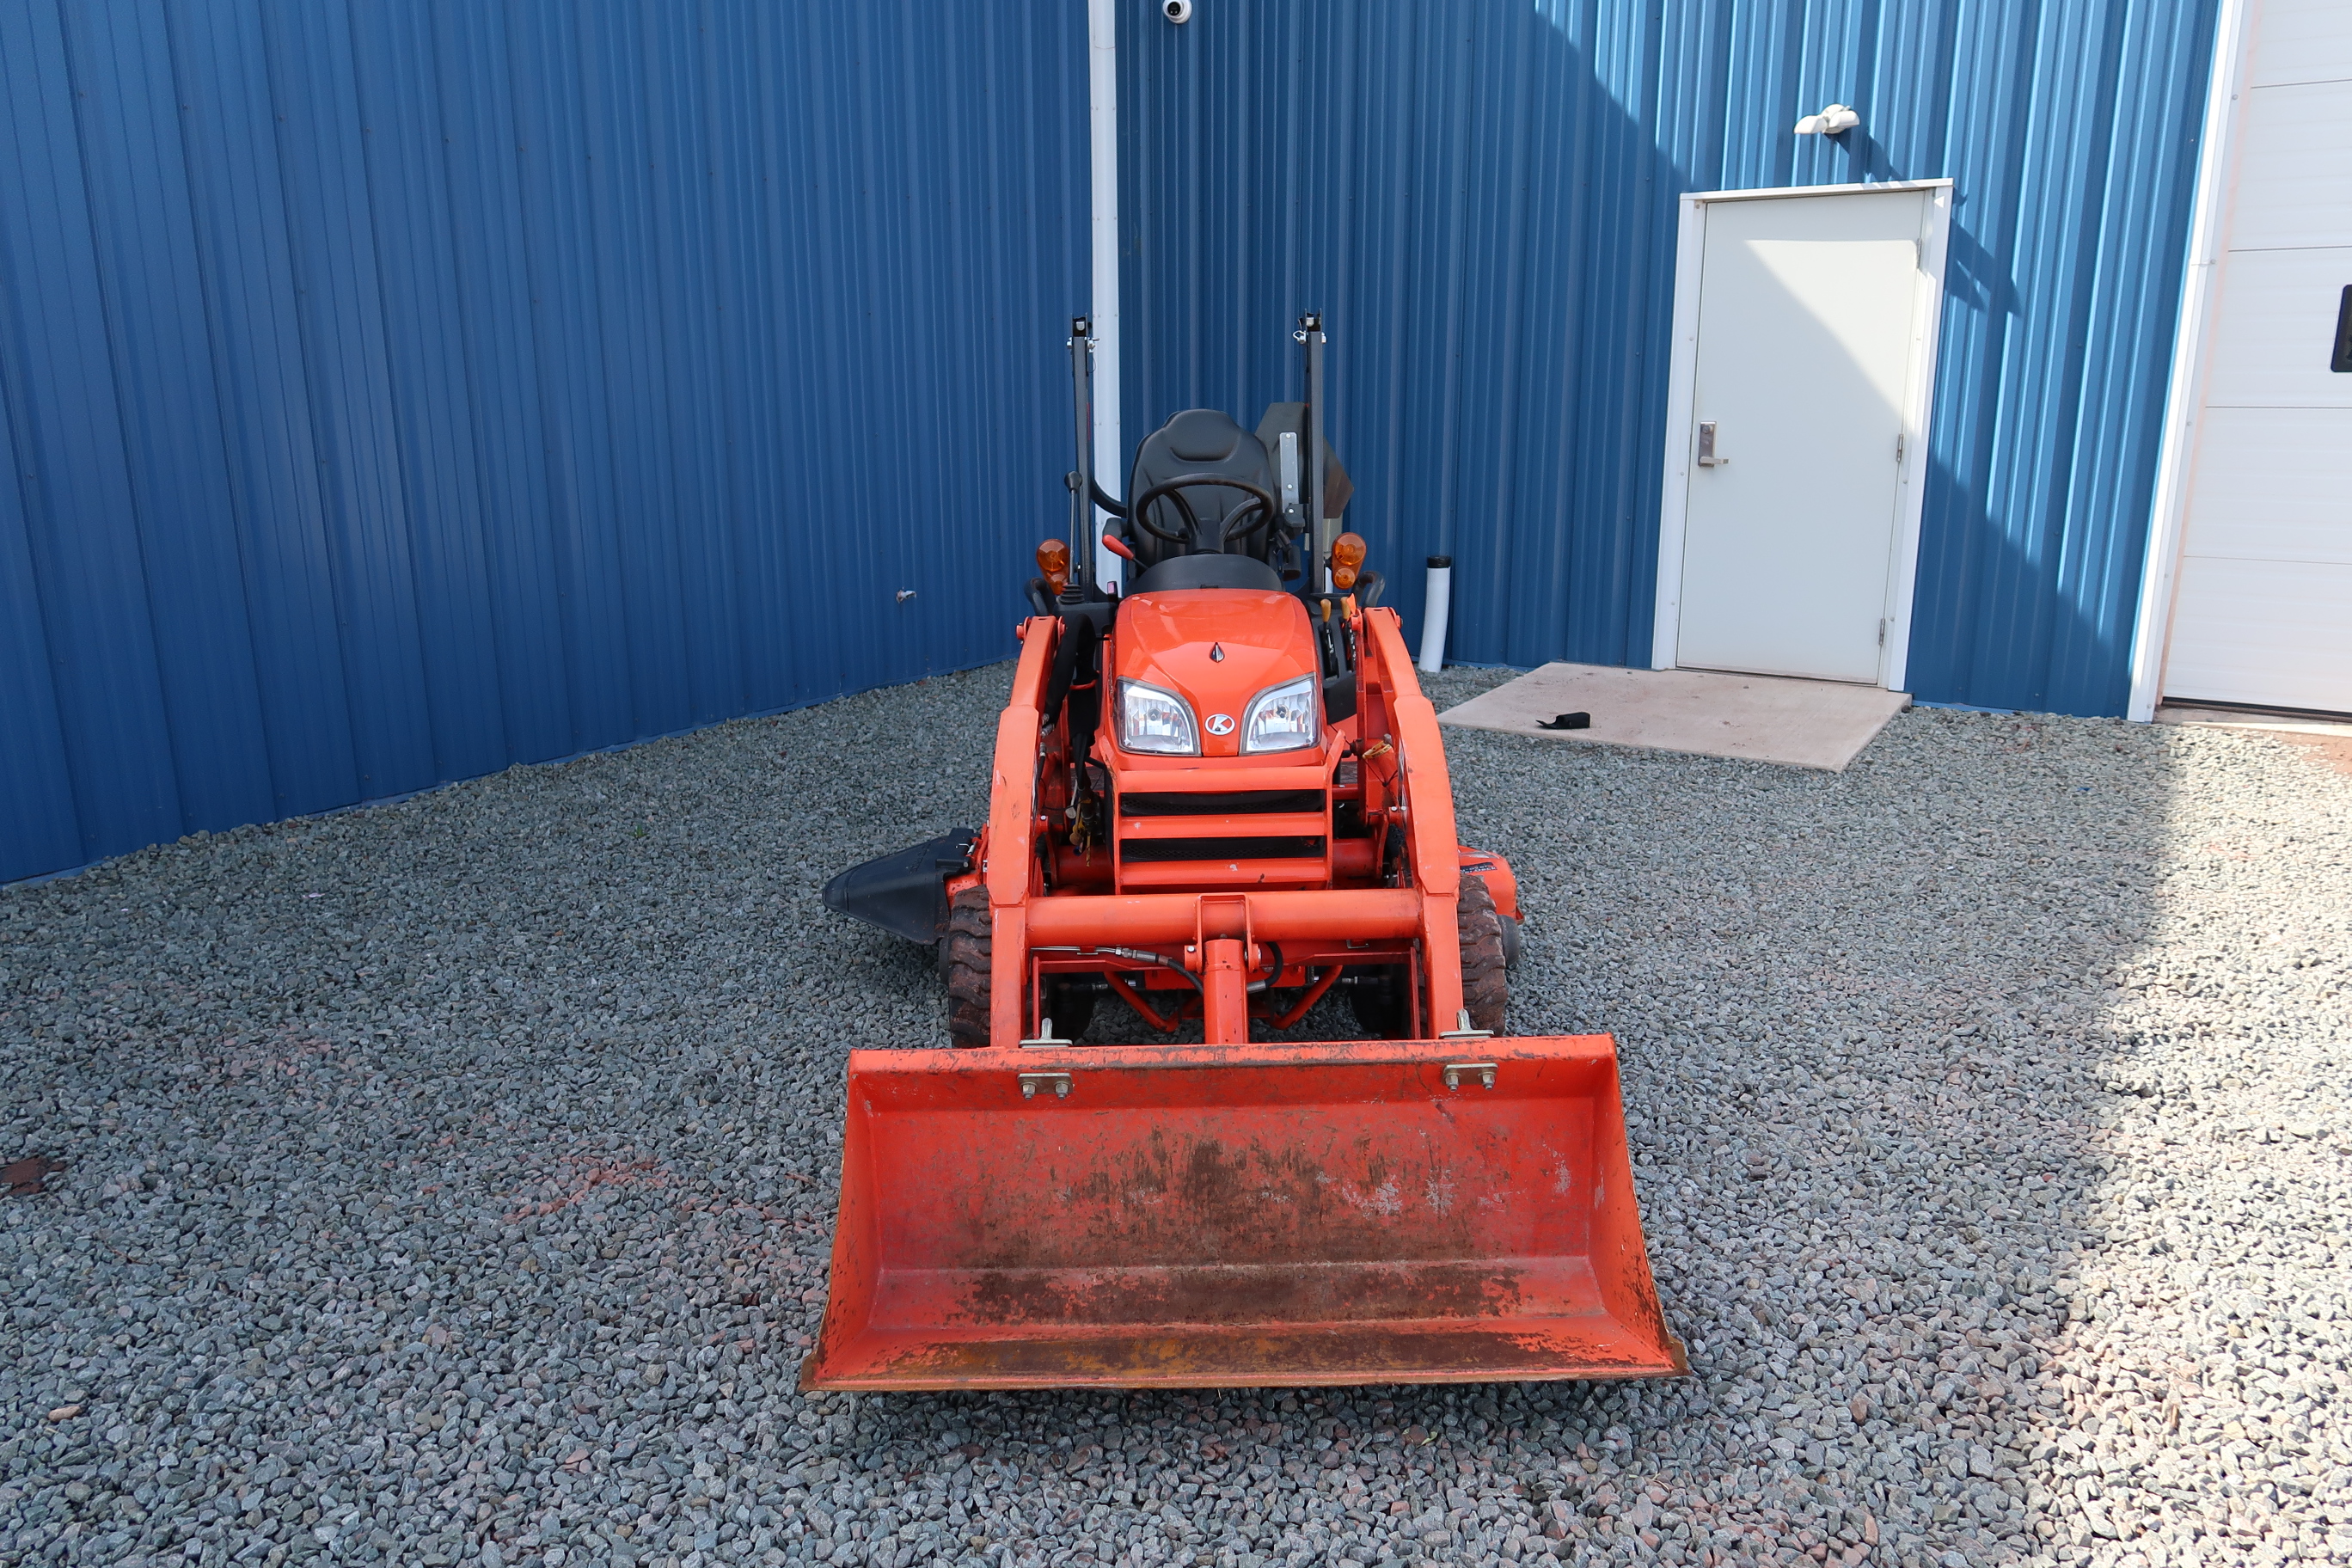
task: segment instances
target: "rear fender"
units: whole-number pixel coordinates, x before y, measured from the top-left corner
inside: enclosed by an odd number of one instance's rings
[[[1458,849],[1459,868],[1462,874],[1479,876],[1486,884],[1498,913],[1514,921],[1524,921],[1515,874],[1506,858],[1465,845]]]

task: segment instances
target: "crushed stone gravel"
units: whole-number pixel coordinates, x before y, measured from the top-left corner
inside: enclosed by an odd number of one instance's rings
[[[981,816],[1003,667],[460,785],[381,808],[185,840],[0,899],[0,1158],[60,1164],[0,1205],[0,1563],[512,1564],[1701,1563],[2235,1564],[2352,1559],[2352,1305],[2344,1218],[2352,1197],[2352,780],[2265,738],[2091,721],[1911,711],[1843,774],[1449,731],[1465,837],[1512,857],[1532,919],[1513,989],[1515,1030],[1616,1032],[1652,1255],[1695,1375],[1675,1383],[1076,1395],[801,1396],[793,1378],[823,1304],[845,1047],[936,1042],[944,1004],[929,954],[825,914],[816,890],[841,866]],[[1505,677],[1454,670],[1432,681],[1442,707]]]

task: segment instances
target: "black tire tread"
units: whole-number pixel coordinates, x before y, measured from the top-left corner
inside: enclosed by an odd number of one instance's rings
[[[950,901],[949,932],[943,942],[943,965],[947,976],[949,998],[949,1031],[953,1047],[978,1049],[991,1044],[992,916],[986,888],[974,887],[957,893]]]
[[[1464,875],[1457,899],[1457,929],[1460,947],[1463,997],[1473,1028],[1503,1033],[1508,992],[1502,919],[1483,877]]]

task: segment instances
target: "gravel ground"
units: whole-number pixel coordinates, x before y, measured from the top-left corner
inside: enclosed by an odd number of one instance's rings
[[[1467,834],[1514,857],[1533,918],[1514,996],[1516,1028],[1617,1032],[1654,1258],[1696,1374],[1675,1384],[1150,1395],[797,1396],[793,1372],[822,1310],[845,1047],[938,1040],[943,1000],[928,955],[825,916],[816,889],[840,865],[978,816],[1002,668],[457,787],[383,808],[183,842],[0,899],[0,1152],[61,1161],[42,1193],[0,1198],[0,1562],[626,1563],[1435,1561],[2250,1563],[2352,1558],[2347,1244],[2352,781],[2277,742],[2204,731],[1939,712],[1906,714],[1843,776],[1465,732],[1450,736]],[[1501,678],[1471,670],[1437,682],[1451,701]]]

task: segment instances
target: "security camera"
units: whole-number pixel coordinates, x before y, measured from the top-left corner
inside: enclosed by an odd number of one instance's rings
[[[1192,0],[1162,0],[1161,10],[1167,20],[1173,24],[1182,25],[1190,20],[1193,11]]]

